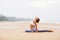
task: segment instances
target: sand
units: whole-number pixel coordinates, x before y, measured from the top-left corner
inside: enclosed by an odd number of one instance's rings
[[[38,29],[45,29],[43,30],[48,29],[55,31],[53,32],[42,32],[38,33],[38,32],[31,33],[27,33],[26,34],[25,29],[30,29],[29,26],[30,22],[26,21],[24,22],[1,22],[0,25],[0,40],[60,40],[60,24],[57,24],[53,23],[55,24],[51,23],[39,23],[38,25]]]

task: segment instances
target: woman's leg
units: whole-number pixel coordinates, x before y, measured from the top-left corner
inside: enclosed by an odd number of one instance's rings
[[[33,27],[30,23],[30,28],[33,33],[32,27],[33,29]]]

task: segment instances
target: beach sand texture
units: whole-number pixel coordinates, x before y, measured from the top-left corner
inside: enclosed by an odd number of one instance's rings
[[[20,22],[22,21],[17,21],[19,22],[1,22],[0,25],[0,40],[60,40],[60,24],[47,23],[39,23],[38,26],[39,31],[41,28],[41,30],[44,29],[44,30],[47,29],[53,30],[55,32],[41,32],[37,33],[39,32],[30,33],[26,33],[25,30],[26,29],[30,29],[29,26],[30,22],[26,21]]]

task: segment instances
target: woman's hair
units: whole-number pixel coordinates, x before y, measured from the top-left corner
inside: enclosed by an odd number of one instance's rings
[[[39,18],[35,21],[38,23],[39,23],[40,19]]]

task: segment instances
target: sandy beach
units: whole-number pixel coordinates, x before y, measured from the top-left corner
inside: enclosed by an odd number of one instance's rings
[[[37,32],[31,33],[27,33],[26,34],[25,29],[30,29],[29,26],[30,22],[27,21],[23,22],[25,21],[21,22],[20,21],[18,22],[1,22],[0,25],[0,40],[60,40],[60,24],[53,23],[55,24],[51,23],[39,23],[38,25],[38,29],[42,29],[40,30],[45,29],[43,30],[48,29],[55,31],[53,32],[41,32],[37,33],[39,32],[35,33]]]

